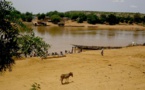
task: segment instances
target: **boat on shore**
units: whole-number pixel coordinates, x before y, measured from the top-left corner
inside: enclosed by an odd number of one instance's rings
[[[124,47],[120,46],[92,46],[80,45],[73,45],[73,46],[78,48],[79,49],[94,50],[98,50],[105,49],[120,49]]]

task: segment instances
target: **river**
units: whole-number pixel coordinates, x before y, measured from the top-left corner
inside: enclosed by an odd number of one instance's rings
[[[41,26],[37,26],[39,27],[32,26],[33,29],[36,36],[38,36],[44,39],[44,41],[51,45],[51,49],[50,47],[49,52],[58,52],[66,50],[71,50],[72,46],[72,44],[82,45],[97,46],[127,46],[127,45],[132,43],[133,42],[137,42],[135,43],[141,44],[145,43],[145,31],[141,31],[125,30],[100,30],[92,29],[81,27],[57,27]]]

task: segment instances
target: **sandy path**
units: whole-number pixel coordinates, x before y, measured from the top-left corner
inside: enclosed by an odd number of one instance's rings
[[[14,67],[12,72],[6,72],[0,75],[0,90],[30,90],[31,86],[34,82],[39,83],[41,87],[41,90],[144,90],[145,88],[145,47],[141,46],[137,46],[139,47],[122,48],[124,49],[105,50],[105,56],[102,57],[100,54],[100,51],[87,51],[77,54],[66,55],[68,56],[66,57],[41,60],[40,58],[29,58],[22,60],[16,61],[16,65]],[[62,73],[66,73],[70,71],[74,73],[74,77],[70,79],[70,83],[65,85],[61,85],[59,78]]]

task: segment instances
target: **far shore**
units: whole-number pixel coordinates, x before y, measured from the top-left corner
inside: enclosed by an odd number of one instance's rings
[[[133,25],[125,24],[120,24],[114,25],[100,24],[89,24],[86,22],[82,23],[78,23],[75,21],[68,20],[67,22],[66,20],[64,27],[83,27],[93,29],[98,29],[105,30],[103,29],[112,30],[134,30],[138,31],[145,30],[145,25],[131,24]],[[50,22],[47,22],[47,25],[51,27],[52,26],[59,26],[56,24],[54,24]]]

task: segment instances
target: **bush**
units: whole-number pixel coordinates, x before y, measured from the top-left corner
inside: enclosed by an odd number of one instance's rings
[[[117,17],[113,14],[110,14],[108,17],[107,21],[110,25],[114,25],[119,23],[119,21]]]
[[[40,84],[36,83],[35,83],[31,86],[33,87],[29,90],[40,90],[41,89]]]
[[[89,14],[87,17],[87,22],[91,24],[95,24],[99,22],[99,18],[94,14]]]
[[[56,24],[59,22],[60,22],[61,18],[59,15],[52,15],[51,18],[52,22]]]

